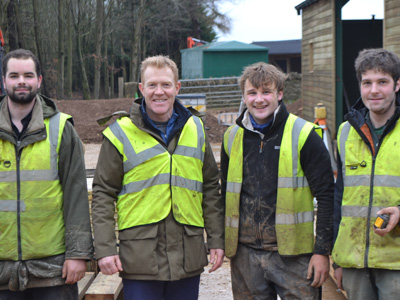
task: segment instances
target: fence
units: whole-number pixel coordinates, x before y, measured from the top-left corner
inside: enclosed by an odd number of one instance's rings
[[[181,84],[181,88],[180,93],[185,94],[192,94],[190,93],[199,94],[205,94],[207,103],[207,108],[236,107],[239,107],[241,100],[242,95],[238,83],[238,77],[228,77],[226,78],[195,79],[180,80]]]

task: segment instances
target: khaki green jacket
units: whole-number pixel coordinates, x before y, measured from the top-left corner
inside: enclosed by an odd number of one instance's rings
[[[64,259],[91,259],[93,254],[93,245],[90,224],[86,177],[82,144],[71,123],[67,122],[64,129],[61,142],[59,158],[59,176],[63,190],[64,202],[64,213],[66,253],[64,254],[41,259],[21,261],[0,261],[0,290],[9,289],[15,291],[21,291],[29,288],[62,285],[66,281],[61,278]],[[31,144],[46,138],[46,131],[43,120],[57,113],[58,109],[52,100],[43,96],[37,96],[31,120],[26,131],[21,138],[21,144],[18,151],[23,151],[24,145]],[[3,95],[0,99],[0,139],[8,140],[17,146],[17,141],[12,129],[6,98]]]
[[[122,262],[123,271],[120,276],[127,279],[172,281],[197,275],[203,272],[203,268],[207,263],[207,259],[202,228],[180,225],[174,219],[171,212],[167,218],[158,223],[149,225],[130,228],[119,232],[119,255]],[[114,207],[118,195],[122,187],[123,171],[123,163],[121,155],[109,140],[105,138],[100,153],[93,184],[93,198],[92,209],[96,255],[97,259],[118,254],[115,230]],[[224,213],[220,193],[219,172],[207,137],[203,173],[203,210],[208,249],[224,249]],[[140,129],[150,134],[169,150],[170,154],[174,151],[181,131],[176,134],[167,146],[162,140],[160,136],[151,130],[145,124],[140,109],[140,103],[138,99],[132,106],[130,116],[133,123]]]

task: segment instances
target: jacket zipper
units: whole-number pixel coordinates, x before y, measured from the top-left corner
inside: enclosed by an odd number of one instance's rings
[[[21,187],[20,182],[20,151],[19,149],[21,142],[19,139],[15,147],[17,166],[17,194],[17,218],[18,238],[18,260],[21,261],[22,259],[22,255],[21,234],[21,213],[20,208],[21,210],[21,206],[20,197],[21,199],[20,191]]]
[[[381,143],[383,136],[382,136],[375,148],[375,145],[371,145],[376,149],[375,153],[372,157],[371,180],[370,178],[370,195],[368,211],[367,220],[366,241],[366,249],[365,256],[364,260],[365,268],[368,268],[368,259],[369,253],[370,239],[369,235],[370,231],[372,207],[373,201],[374,181],[375,167],[376,163],[376,159]]]

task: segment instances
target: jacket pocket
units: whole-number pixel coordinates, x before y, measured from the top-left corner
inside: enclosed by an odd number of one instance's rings
[[[183,239],[184,253],[184,270],[188,273],[200,270],[208,264],[207,253],[203,235],[204,231],[203,228],[184,226],[184,235]]]
[[[119,254],[122,264],[125,273],[139,275],[156,275],[158,272],[158,264],[156,250],[158,242],[157,234],[158,230],[158,224],[142,226],[124,230],[119,232],[120,247]]]

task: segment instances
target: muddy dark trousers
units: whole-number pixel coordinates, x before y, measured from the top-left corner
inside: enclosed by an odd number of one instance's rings
[[[307,271],[311,255],[306,255],[291,257],[281,257],[278,252],[272,251],[258,250],[251,248],[239,243],[236,256],[231,261],[232,291],[235,300],[276,300],[278,294],[282,300],[290,300],[294,299],[303,300],[319,300],[321,296],[321,289],[311,287],[312,279],[307,281]]]
[[[0,299],[3,300],[78,300],[78,289],[77,284],[67,285],[53,286],[55,287],[31,288],[24,291],[17,291],[15,292],[7,290],[0,290]]]
[[[348,300],[396,300],[400,299],[400,270],[370,269],[363,269],[343,268],[343,276],[342,283],[348,297]]]
[[[138,280],[131,280],[123,279],[123,283],[124,299],[127,300],[197,300],[199,292],[200,275],[175,281]]]

